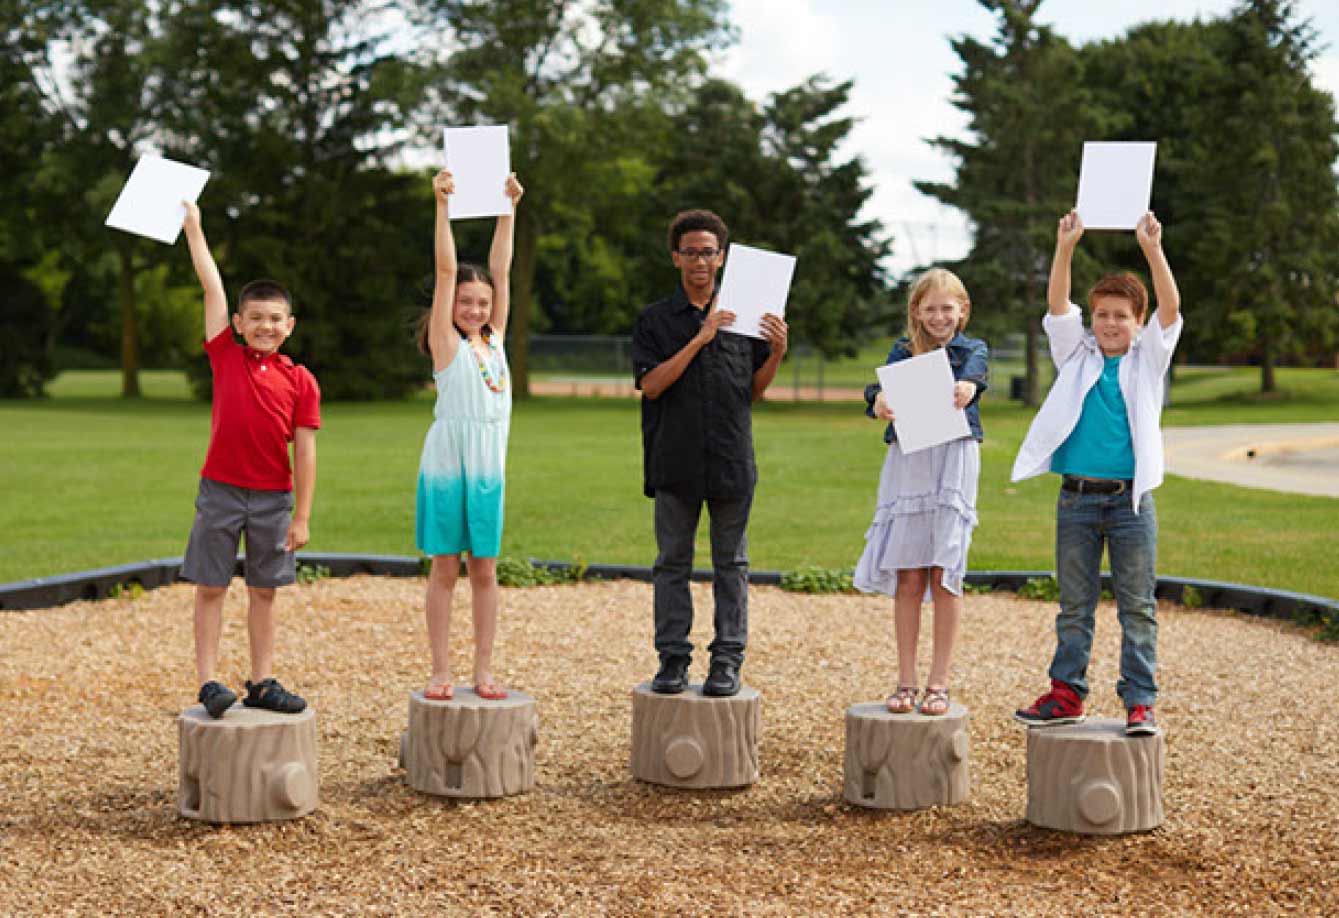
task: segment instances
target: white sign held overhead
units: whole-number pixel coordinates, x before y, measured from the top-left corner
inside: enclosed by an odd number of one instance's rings
[[[796,262],[795,256],[777,253],[731,242],[728,251],[725,268],[716,308],[733,312],[736,318],[733,324],[725,326],[722,330],[762,339],[761,318],[767,312],[783,317]]]
[[[210,175],[207,170],[152,155],[145,155],[138,160],[106,220],[105,225],[171,245],[175,243],[183,226],[186,213],[182,200],[197,201]]]
[[[876,372],[885,398],[893,412],[898,445],[903,455],[971,435],[965,411],[954,407],[954,380],[945,349],[937,348],[928,353],[877,368]]]
[[[1156,142],[1084,142],[1076,207],[1086,229],[1109,230],[1133,230],[1150,205],[1156,149]]]
[[[449,198],[449,211],[451,219],[463,219],[497,216],[511,213],[512,205],[505,192],[506,179],[510,172],[509,138],[507,125],[492,126],[450,127],[444,129],[444,148],[447,168],[453,175],[456,190]]]

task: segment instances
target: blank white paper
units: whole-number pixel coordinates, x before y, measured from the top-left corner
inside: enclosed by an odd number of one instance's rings
[[[876,372],[884,394],[893,412],[897,440],[903,455],[971,435],[965,410],[953,407],[954,380],[945,349],[937,348],[928,353],[877,368]]]
[[[716,308],[733,312],[736,316],[734,323],[723,330],[762,339],[760,322],[764,313],[772,313],[783,318],[796,262],[795,256],[773,252],[731,242],[728,250],[724,274]]]
[[[456,190],[449,198],[449,211],[451,220],[498,216],[511,213],[512,206],[505,192],[505,183],[510,171],[509,138],[507,125],[444,128],[444,147],[447,167],[453,175]]]
[[[1077,209],[1086,229],[1133,230],[1150,205],[1156,147],[1156,142],[1084,142],[1078,189]]]
[[[172,245],[176,242],[183,225],[186,213],[182,200],[197,201],[210,175],[206,170],[153,155],[145,155],[138,160],[106,220],[105,225]]]

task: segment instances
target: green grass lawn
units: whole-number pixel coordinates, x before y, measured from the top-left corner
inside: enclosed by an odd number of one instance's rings
[[[66,372],[51,386],[52,398],[41,401],[0,401],[0,464],[6,497],[0,508],[0,582],[182,554],[192,517],[194,492],[209,433],[209,406],[191,401],[181,374],[155,371],[143,374],[144,399],[119,400],[115,372]],[[640,496],[641,461],[637,406],[632,400],[543,399],[516,403],[508,472],[508,515],[503,554],[555,560],[649,564],[654,555],[650,501]],[[751,558],[757,568],[788,569],[803,565],[851,567],[862,549],[883,453],[879,427],[854,405],[776,403],[755,410],[755,436],[761,477],[750,530]],[[1227,580],[1339,597],[1339,568],[1331,558],[1339,501],[1171,478],[1156,492],[1161,530],[1159,572],[1165,575]],[[413,554],[414,490],[420,447],[432,413],[428,400],[397,403],[328,403],[318,444],[318,485],[310,550]],[[982,408],[986,433],[979,507],[981,521],[970,558],[973,569],[1048,569],[1052,566],[1055,481],[1050,475],[1011,486],[1007,474],[1032,412],[993,393]],[[1283,370],[1284,396],[1258,398],[1255,370],[1184,370],[1174,390],[1168,425],[1336,420],[1339,416],[1339,372]],[[699,561],[708,561],[703,537]]]

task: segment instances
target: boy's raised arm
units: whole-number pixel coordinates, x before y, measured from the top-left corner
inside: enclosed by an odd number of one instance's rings
[[[457,272],[457,256],[450,221],[448,206],[449,195],[454,191],[454,182],[450,171],[443,169],[432,179],[436,208],[434,235],[434,256],[435,266],[434,289],[429,326],[429,344],[436,370],[446,366],[454,358],[460,337],[455,333],[453,319],[454,300]]]
[[[1162,232],[1161,224],[1150,210],[1141,218],[1136,228],[1138,242],[1148,262],[1153,283],[1157,317],[1161,327],[1165,329],[1171,326],[1179,316],[1180,306],[1179,292],[1161,244]]]
[[[1071,288],[1071,264],[1074,251],[1084,231],[1084,227],[1076,209],[1059,219],[1056,237],[1056,246],[1048,286],[1048,312],[1053,315],[1065,315],[1069,308]]]
[[[206,341],[213,341],[228,325],[228,305],[222,280],[203,233],[199,208],[194,202],[183,200],[186,211],[184,227],[193,264],[204,293],[204,329]]]
[[[494,286],[492,314],[489,324],[500,339],[505,333],[510,307],[510,292],[509,273],[513,257],[515,212],[524,191],[513,172],[506,180],[505,192],[511,203],[511,213],[498,216],[489,256],[489,270]]]

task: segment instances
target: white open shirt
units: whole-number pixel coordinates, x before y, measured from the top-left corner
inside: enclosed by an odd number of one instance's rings
[[[1047,314],[1042,321],[1059,374],[1029,429],[1016,457],[1011,478],[1015,482],[1050,471],[1053,453],[1069,436],[1079,419],[1086,396],[1104,369],[1104,356],[1093,334],[1084,328],[1081,309],[1071,302],[1065,315]],[[1119,365],[1118,379],[1129,421],[1135,461],[1135,476],[1131,499],[1136,514],[1142,496],[1162,483],[1165,468],[1160,423],[1166,372],[1184,324],[1181,316],[1163,330],[1154,312]]]

